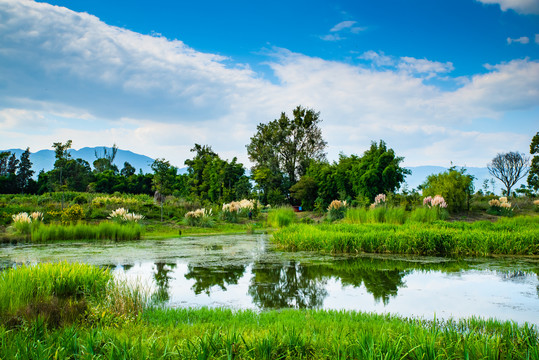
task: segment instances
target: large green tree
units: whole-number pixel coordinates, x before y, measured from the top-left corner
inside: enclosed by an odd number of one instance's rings
[[[400,163],[403,161],[404,157],[397,157],[393,149],[387,147],[386,143],[382,140],[378,144],[372,141],[370,149],[365,151],[358,164],[353,166],[350,173],[352,181],[352,186],[356,194],[361,194],[373,201],[377,194],[395,192],[404,181],[406,175],[411,174],[410,170],[400,167]]]
[[[255,164],[252,168],[253,177],[266,198],[271,191],[287,192],[289,188],[297,182],[306,172],[311,160],[325,160],[324,150],[327,144],[323,139],[319,125],[322,120],[318,112],[298,106],[294,109],[290,118],[283,112],[279,118],[266,124],[262,123],[257,126],[257,133],[252,137],[250,142],[247,146],[247,150],[250,160]]]
[[[169,162],[164,159],[155,159],[151,166],[151,167],[154,172],[153,181],[153,188],[156,192],[157,197],[159,198],[161,210],[161,223],[163,220],[163,203],[164,197],[171,194],[173,190],[174,181],[176,176],[177,169],[175,167],[171,166]]]
[[[251,187],[247,176],[245,176],[245,170],[242,164],[237,162],[237,158],[234,157],[231,162],[221,159],[218,154],[214,152],[210,146],[196,144],[190,151],[195,153],[193,159],[187,159],[184,164],[188,166],[188,174],[187,181],[191,195],[203,201],[209,201],[214,203],[221,202],[228,202],[245,198],[249,196]]]
[[[31,168],[33,163],[30,161],[30,152],[29,148],[25,148],[27,149],[21,154],[20,159],[19,165],[17,173],[17,183],[18,187],[21,192],[27,192],[34,172]]]
[[[529,173],[527,180],[528,185],[536,192],[539,191],[539,133],[538,131],[532,139],[530,146],[530,154],[534,155],[531,162]]]

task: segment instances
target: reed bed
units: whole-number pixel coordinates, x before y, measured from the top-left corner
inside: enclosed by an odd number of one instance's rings
[[[343,311],[310,311],[289,310],[258,313],[254,311],[235,311],[223,309],[149,309],[138,319],[127,326],[113,327],[98,326],[94,327],[72,326],[56,329],[48,329],[38,322],[27,327],[11,331],[0,326],[0,358],[38,358],[179,359],[469,359],[539,359],[537,329],[527,325],[520,326],[515,323],[476,319],[443,322],[403,319],[398,317]]]
[[[448,213],[444,209],[432,208],[428,208],[424,207],[415,209],[411,212],[407,212],[404,207],[379,206],[371,209],[363,208],[349,208],[347,210],[344,222],[355,224],[380,223],[399,224],[403,224],[407,222],[412,222],[431,223],[437,220],[446,220],[448,217]]]
[[[113,240],[117,241],[136,240],[141,239],[142,233],[142,226],[135,223],[122,224],[105,221],[95,225],[82,223],[68,224],[69,225],[58,224],[42,225],[32,230],[31,236],[32,242],[43,243],[61,240]]]
[[[271,227],[276,228],[280,228],[288,226],[295,222],[296,218],[296,215],[293,209],[289,207],[280,207],[282,208],[271,209],[268,213],[267,222]]]
[[[334,253],[355,253],[359,252],[374,253],[393,253],[427,255],[462,255],[483,256],[497,254],[522,255],[539,255],[539,217],[502,218],[495,223],[485,221],[472,223],[435,221],[429,224],[411,222],[400,225],[396,225],[384,223],[350,224],[326,224],[317,226],[301,224],[296,224],[278,231],[273,236],[273,241],[281,247],[288,250],[297,250],[320,251]]]

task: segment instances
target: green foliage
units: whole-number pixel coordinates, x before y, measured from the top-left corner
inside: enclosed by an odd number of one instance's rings
[[[187,185],[188,190],[187,195],[193,198],[214,203],[235,201],[250,196],[251,185],[248,178],[245,174],[245,170],[242,163],[238,163],[235,156],[231,162],[221,159],[218,154],[212,151],[211,146],[203,146],[196,144],[190,151],[195,153],[194,159],[187,159],[184,164],[188,166]]]
[[[539,132],[537,132],[532,139],[530,146],[530,154],[534,155],[532,158],[528,176],[527,181],[528,185],[533,188],[534,191],[537,192],[539,191]]]
[[[293,185],[290,189],[291,196],[299,202],[304,210],[313,210],[315,206],[315,202],[317,198],[317,194],[318,186],[315,179],[305,174],[295,185]]]
[[[411,211],[409,218],[410,221],[414,222],[431,223],[437,220],[447,220],[449,217],[449,213],[444,209],[437,207],[427,208],[429,207],[420,207]]]
[[[288,226],[292,224],[296,219],[296,215],[294,211],[291,207],[283,207],[279,208],[271,209],[268,213],[267,219],[267,223],[272,227],[276,228],[280,228]]]
[[[352,178],[351,183],[356,194],[361,194],[367,196],[372,202],[376,195],[396,191],[404,181],[405,176],[412,173],[409,170],[399,167],[404,158],[396,156],[393,149],[388,149],[384,141],[381,139],[379,144],[372,142],[369,150],[365,151],[359,163],[353,167],[350,175]]]
[[[79,221],[83,219],[84,215],[84,211],[81,205],[77,204],[71,206],[64,209],[61,215],[61,219],[63,223],[71,223]]]
[[[135,223],[121,224],[105,221],[95,225],[79,223],[66,225],[56,224],[44,225],[32,230],[31,236],[32,242],[42,243],[65,240],[112,240],[116,241],[137,240],[141,238],[142,234],[142,229],[141,225]]]
[[[334,253],[354,253],[358,252],[381,253],[399,253],[425,255],[477,255],[484,256],[493,254],[534,255],[539,255],[539,217],[520,217],[512,219],[502,218],[497,223],[481,222],[471,223],[459,222],[451,223],[440,221],[435,221],[429,224],[412,222],[401,225],[379,224],[337,224],[313,226],[299,224],[277,231],[273,236],[273,241],[283,248],[291,250],[323,251]]]
[[[293,310],[265,311],[218,309],[174,309],[152,308],[142,313],[139,321],[116,327],[105,322],[98,322],[94,327],[76,327],[68,326],[46,331],[38,322],[13,330],[0,328],[0,357],[41,359],[56,358],[155,359],[411,359],[539,359],[538,332],[534,326],[491,320],[472,319],[446,322],[402,318],[385,314],[381,315],[347,311]]]
[[[263,202],[269,202],[268,197],[271,191],[278,191],[282,193],[287,193],[289,188],[293,185],[305,174],[311,160],[319,161],[325,159],[324,149],[327,143],[323,140],[319,124],[321,120],[318,112],[298,106],[293,111],[293,118],[291,119],[283,112],[279,118],[266,124],[261,123],[257,127],[257,133],[251,138],[247,148],[249,158],[254,164],[252,170],[253,178],[262,192]]]
[[[441,195],[445,200],[448,206],[447,208],[449,212],[454,212],[463,211],[469,209],[469,204],[470,198],[473,193],[473,176],[466,174],[466,169],[463,168],[458,170],[454,167],[452,167],[445,172],[437,174],[429,175],[425,183],[421,185],[424,196],[430,196]]]

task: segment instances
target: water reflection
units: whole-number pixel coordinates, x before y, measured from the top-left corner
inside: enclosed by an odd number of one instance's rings
[[[293,260],[282,264],[265,264],[259,261],[253,265],[252,271],[253,275],[251,281],[248,292],[254,303],[263,309],[272,308],[320,308],[324,300],[328,293],[325,287],[325,280],[318,278],[318,273],[316,267],[310,266],[304,266],[297,262]]]
[[[355,310],[396,313],[401,315],[444,318],[478,316],[525,321],[534,318],[539,311],[539,259],[505,257],[460,259],[428,257],[370,255],[348,256],[335,256],[310,253],[287,253],[274,250],[266,235],[239,235],[172,239],[119,243],[87,244],[65,243],[61,244],[6,246],[0,250],[0,267],[56,261],[82,262],[109,267],[116,276],[136,282],[140,280],[149,285],[154,293],[153,298],[169,306],[201,306],[264,309],[287,308],[314,308]]]
[[[195,294],[206,293],[209,297],[212,287],[217,286],[222,290],[226,291],[229,285],[237,284],[239,279],[244,275],[245,270],[245,266],[235,265],[231,265],[215,268],[217,267],[209,267],[201,265],[189,265],[188,266],[188,272],[184,275],[186,279],[194,280],[195,284],[191,288]]]
[[[152,297],[154,299],[158,301],[166,301],[170,299],[169,290],[169,283],[172,278],[173,273],[173,269],[177,268],[175,263],[156,262],[154,265],[154,271],[153,278],[157,287],[157,288]]]

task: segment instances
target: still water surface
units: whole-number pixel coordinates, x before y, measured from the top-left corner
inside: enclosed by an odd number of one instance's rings
[[[366,255],[356,256],[332,256],[302,252],[290,253],[275,250],[266,235],[226,235],[228,236],[184,237],[174,239],[102,244],[67,243],[48,245],[3,246],[0,251],[0,268],[18,264],[57,261],[81,262],[110,267],[116,276],[145,284],[157,299],[172,307],[224,307],[262,310],[280,308],[342,309],[382,313],[391,313],[428,319],[464,318],[474,316],[539,324],[539,259],[505,257],[456,259],[429,257]]]

